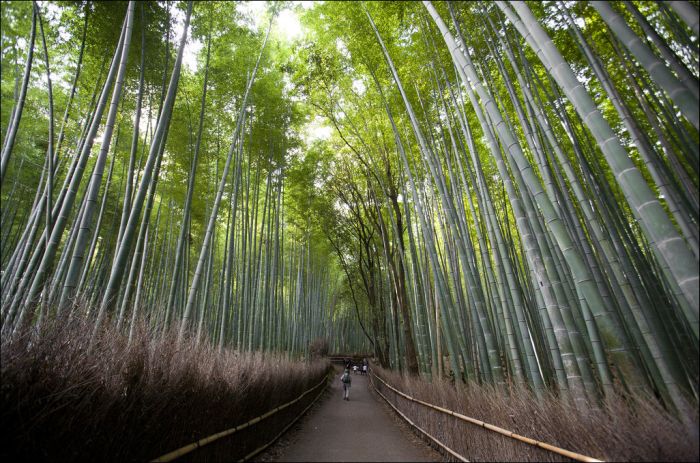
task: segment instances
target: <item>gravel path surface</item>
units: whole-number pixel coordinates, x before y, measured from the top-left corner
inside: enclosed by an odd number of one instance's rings
[[[274,446],[257,460],[264,461],[312,462],[325,461],[333,462],[356,461],[418,461],[423,462],[444,460],[439,454],[414,435],[380,398],[369,390],[368,380],[366,376],[352,374],[352,384],[349,401],[342,400],[342,385],[339,379],[341,373],[338,369],[326,393],[299,423]]]

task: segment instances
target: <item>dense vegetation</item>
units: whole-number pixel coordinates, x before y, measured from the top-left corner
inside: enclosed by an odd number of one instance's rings
[[[539,399],[530,391],[517,388],[509,391],[486,384],[457,389],[440,380],[430,382],[374,367],[375,373],[393,387],[414,398],[487,423],[529,438],[573,452],[605,461],[697,461],[699,456],[697,441],[683,424],[662,409],[659,403],[642,396],[624,397],[614,394],[605,398],[603,406],[593,409],[581,410],[550,393]],[[412,421],[449,448],[472,461],[573,461],[564,456],[502,435],[474,424],[459,420],[403,398],[375,379],[373,383],[386,398]]]
[[[552,394],[581,411],[619,395],[647,396],[687,424],[697,423],[700,290],[698,232],[700,198],[698,2],[321,2],[310,4],[275,2],[257,10],[235,2],[2,2],[1,221],[2,340],[9,346],[58,319],[77,318],[89,323],[88,353],[107,332],[134,342],[137,326],[222,350],[284,352],[296,357],[308,354],[310,343],[327,341],[331,351],[373,351],[380,365],[409,374],[509,390],[527,388],[540,401]],[[284,33],[291,13],[305,26],[292,39]]]
[[[243,424],[295,399],[324,379],[330,366],[327,359],[316,358],[308,362],[299,362],[279,353],[219,351],[215,345],[198,343],[192,337],[178,344],[175,330],[158,335],[140,323],[130,343],[127,334],[104,331],[99,334],[89,356],[90,328],[84,320],[73,319],[69,324],[63,321],[44,323],[37,341],[30,336],[22,336],[2,345],[2,423],[10,432],[2,434],[0,456],[6,461],[149,461],[204,438]],[[236,461],[268,443],[318,395],[315,389],[296,403],[250,427],[188,455],[190,461]]]
[[[287,191],[290,177],[305,182],[303,165],[289,153],[301,149],[297,128],[303,115],[280,84],[291,49],[277,41],[267,42],[267,26],[257,32],[233,3],[199,5],[192,10],[191,29],[182,26],[187,5],[151,3],[85,3],[36,6],[9,2],[3,4],[3,126],[8,127],[15,97],[23,115],[14,146],[8,134],[3,155],[3,228],[3,333],[79,305],[97,314],[95,331],[106,321],[126,331],[142,316],[165,329],[174,323],[224,346],[247,350],[270,349],[300,352],[317,336],[352,343],[354,325],[347,303],[336,303],[340,280],[328,258],[329,246],[313,245],[319,232],[308,225],[306,215]],[[21,54],[41,44],[26,38],[35,17],[47,24],[46,31],[52,86],[47,86],[45,61],[32,59],[26,99],[22,100]],[[189,36],[203,43],[196,71],[182,65],[182,55]],[[54,214],[46,215],[46,184],[54,185],[48,198]],[[53,163],[53,172],[40,166],[47,159]],[[45,103],[57,109],[51,120]],[[121,38],[114,24],[124,24]]]

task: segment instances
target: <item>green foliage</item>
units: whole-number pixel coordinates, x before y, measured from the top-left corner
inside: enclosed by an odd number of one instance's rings
[[[596,126],[579,113],[559,81],[495,2],[436,2],[432,12],[420,2],[272,2],[252,8],[235,2],[195,2],[186,56],[181,74],[156,187],[142,280],[146,315],[157,327],[178,319],[189,296],[196,298],[197,330],[224,346],[305,351],[316,337],[362,349],[370,342],[382,365],[439,375],[446,371],[444,353],[450,352],[450,367],[469,381],[505,381],[555,385],[563,396],[569,394],[560,356],[573,355],[568,377],[587,377],[587,399],[599,397],[615,342],[621,342],[641,374],[619,373],[630,387],[650,385],[668,405],[672,378],[686,394],[698,370],[686,360],[697,358],[692,312],[666,262],[654,254],[655,238],[629,201],[630,189],[651,191],[669,217],[668,226],[697,258],[698,133],[651,75],[618,40],[596,9],[583,2],[528,2],[527,7],[591,99],[641,175],[633,187],[618,178],[609,158],[596,142]],[[134,176],[141,177],[178,48],[186,2],[138,2],[123,93],[111,146],[116,161],[94,255],[88,256],[90,279],[84,286],[85,298],[96,298],[109,275],[122,208],[132,138],[143,40],[145,47],[145,88]],[[61,148],[53,198],[58,197],[116,48],[128,2],[41,2],[47,35],[57,125],[68,102],[87,13],[88,17],[84,57]],[[2,191],[3,209],[3,271],[17,250],[40,184],[48,142],[48,99],[42,50],[37,44],[24,113]],[[1,121],[4,141],[25,60],[31,20],[31,3],[2,2]],[[697,38],[665,3],[638,1],[634,5],[697,82]],[[229,149],[235,153],[215,223],[212,248],[200,293],[188,295]],[[286,41],[282,23],[274,27],[244,109],[241,101],[270,23],[293,11],[303,27],[301,37]],[[201,144],[191,211],[184,210],[196,142],[208,45],[211,50]],[[75,206],[61,244],[50,284],[60,287],[62,262],[71,258],[70,236],[79,213]],[[653,53],[658,53],[625,3],[611,5]],[[456,68],[460,54],[470,57],[477,82],[468,82]],[[187,230],[181,267],[174,271],[177,236]],[[101,145],[101,128],[86,169],[86,179]],[[232,140],[240,114],[246,114],[241,138]],[[167,308],[161,298],[173,284],[174,305]],[[452,55],[442,35],[452,35],[459,45]],[[570,29],[568,14],[580,30],[581,39]],[[469,87],[483,87],[471,103]],[[609,316],[616,335],[604,330]],[[602,63],[597,74],[588,57]],[[79,187],[77,205],[84,193],[86,180]],[[439,31],[435,12],[447,25]],[[41,232],[28,241],[36,248]],[[606,302],[589,308],[592,299]]]

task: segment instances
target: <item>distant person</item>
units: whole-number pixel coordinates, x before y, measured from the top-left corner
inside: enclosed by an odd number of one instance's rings
[[[358,373],[358,365],[353,365],[352,370],[353,368],[353,373],[356,374]]]
[[[363,375],[367,375],[368,367],[367,363],[362,366],[361,374]]]
[[[349,369],[346,368],[343,374],[340,379],[343,385],[343,392],[344,390],[343,400],[349,401],[349,392],[351,385],[351,377],[349,373]]]

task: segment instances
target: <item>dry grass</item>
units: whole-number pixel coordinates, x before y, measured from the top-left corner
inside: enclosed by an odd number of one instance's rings
[[[699,461],[697,404],[694,416],[688,418],[692,424],[686,425],[664,411],[655,400],[642,397],[616,397],[609,399],[598,409],[579,411],[550,394],[539,402],[529,390],[515,390],[510,393],[489,386],[469,385],[458,390],[448,382],[428,382],[420,379],[403,377],[399,374],[374,367],[374,372],[398,389],[411,396],[509,430],[521,435],[589,456],[608,461]],[[376,385],[387,398],[419,426],[471,461],[571,461],[558,455],[506,437],[404,399],[376,381]]]
[[[247,421],[293,399],[320,381],[329,369],[329,361],[297,362],[280,355],[254,353],[218,352],[213,346],[187,340],[178,348],[175,330],[158,337],[141,326],[131,346],[124,336],[112,331],[103,331],[88,356],[90,325],[82,320],[47,322],[39,333],[19,335],[11,341],[3,338],[1,348],[1,413],[3,428],[0,456],[4,461],[65,461],[146,461],[207,436]],[[314,392],[290,408],[245,431],[196,452],[188,459],[229,461],[237,459],[268,441],[314,398]]]

